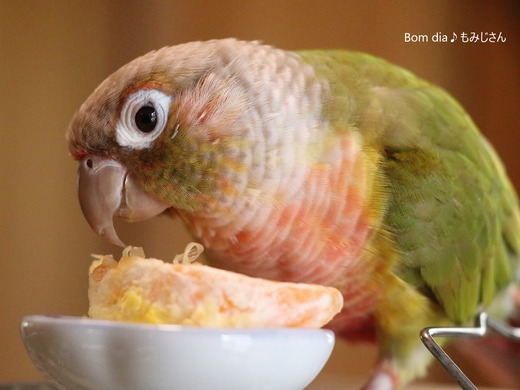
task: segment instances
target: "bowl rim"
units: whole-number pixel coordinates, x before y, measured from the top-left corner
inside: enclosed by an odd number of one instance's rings
[[[86,316],[52,315],[36,314],[24,316],[20,323],[20,330],[23,335],[25,330],[32,325],[72,326],[75,327],[98,328],[96,329],[104,328],[114,330],[128,330],[150,332],[168,332],[210,334],[250,334],[257,335],[269,333],[288,334],[326,335],[334,341],[335,336],[333,331],[325,328],[273,327],[266,327],[262,328],[252,327],[230,328],[232,327],[210,327],[168,324],[156,324],[118,321],[90,318]]]

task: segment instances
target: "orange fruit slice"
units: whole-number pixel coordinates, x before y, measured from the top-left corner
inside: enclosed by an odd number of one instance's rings
[[[343,299],[341,293],[335,288],[311,284],[279,282],[256,278],[187,261],[191,257],[196,257],[193,246],[188,246],[182,260],[176,259],[172,264],[156,259],[146,259],[140,248],[128,247],[123,251],[123,255],[117,263],[112,256],[99,256],[90,266],[89,287],[89,314],[91,318],[136,322],[163,324],[173,324],[215,327],[296,327],[319,328],[329,322],[343,307]],[[196,246],[195,252],[201,250]]]

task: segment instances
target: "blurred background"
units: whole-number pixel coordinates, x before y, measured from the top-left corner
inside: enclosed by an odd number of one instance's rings
[[[23,316],[30,314],[85,315],[87,310],[87,273],[91,253],[119,253],[120,249],[105,243],[91,231],[82,216],[76,197],[76,165],[68,155],[63,134],[73,113],[103,79],[123,64],[150,50],[187,41],[229,37],[262,41],[287,49],[318,48],[344,48],[369,52],[388,59],[447,89],[460,101],[501,155],[516,188],[520,188],[520,3],[516,0],[428,1],[423,0],[305,1],[270,0],[172,1],[29,0],[19,1],[0,0],[0,376],[0,382],[37,380],[41,378],[27,357],[19,336],[18,325]],[[118,224],[121,238],[126,242],[145,247],[147,255],[169,259],[182,250],[190,239],[180,222],[163,218],[133,225]],[[365,377],[376,354],[372,348],[339,343],[329,364],[318,380],[324,381],[334,377]],[[481,370],[475,363],[468,363],[468,370],[476,370],[473,379],[479,384],[520,387],[507,382],[507,378]],[[462,33],[501,33],[506,42],[462,43],[460,37]],[[405,42],[405,33],[429,35],[429,42]],[[434,33],[459,36],[456,42],[431,42]],[[447,381],[440,369],[434,368],[428,380]],[[457,352],[462,359],[469,353]]]

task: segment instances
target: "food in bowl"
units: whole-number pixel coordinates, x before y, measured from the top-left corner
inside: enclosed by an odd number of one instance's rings
[[[215,268],[193,261],[202,251],[202,245],[191,243],[185,252],[170,263],[158,259],[146,258],[141,248],[127,247],[118,262],[110,255],[97,257],[90,267],[89,284],[89,317],[98,319],[147,323],[216,327],[248,328],[287,327],[320,328],[329,322],[343,307],[342,294],[335,288],[312,284],[280,282],[257,278]]]

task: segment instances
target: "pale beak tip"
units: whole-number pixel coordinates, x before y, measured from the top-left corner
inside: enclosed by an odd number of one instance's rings
[[[122,248],[126,247],[126,246],[119,238],[114,228],[112,227],[108,227],[110,228],[103,229],[97,233],[100,235],[100,236],[109,242],[117,246],[124,247]]]

